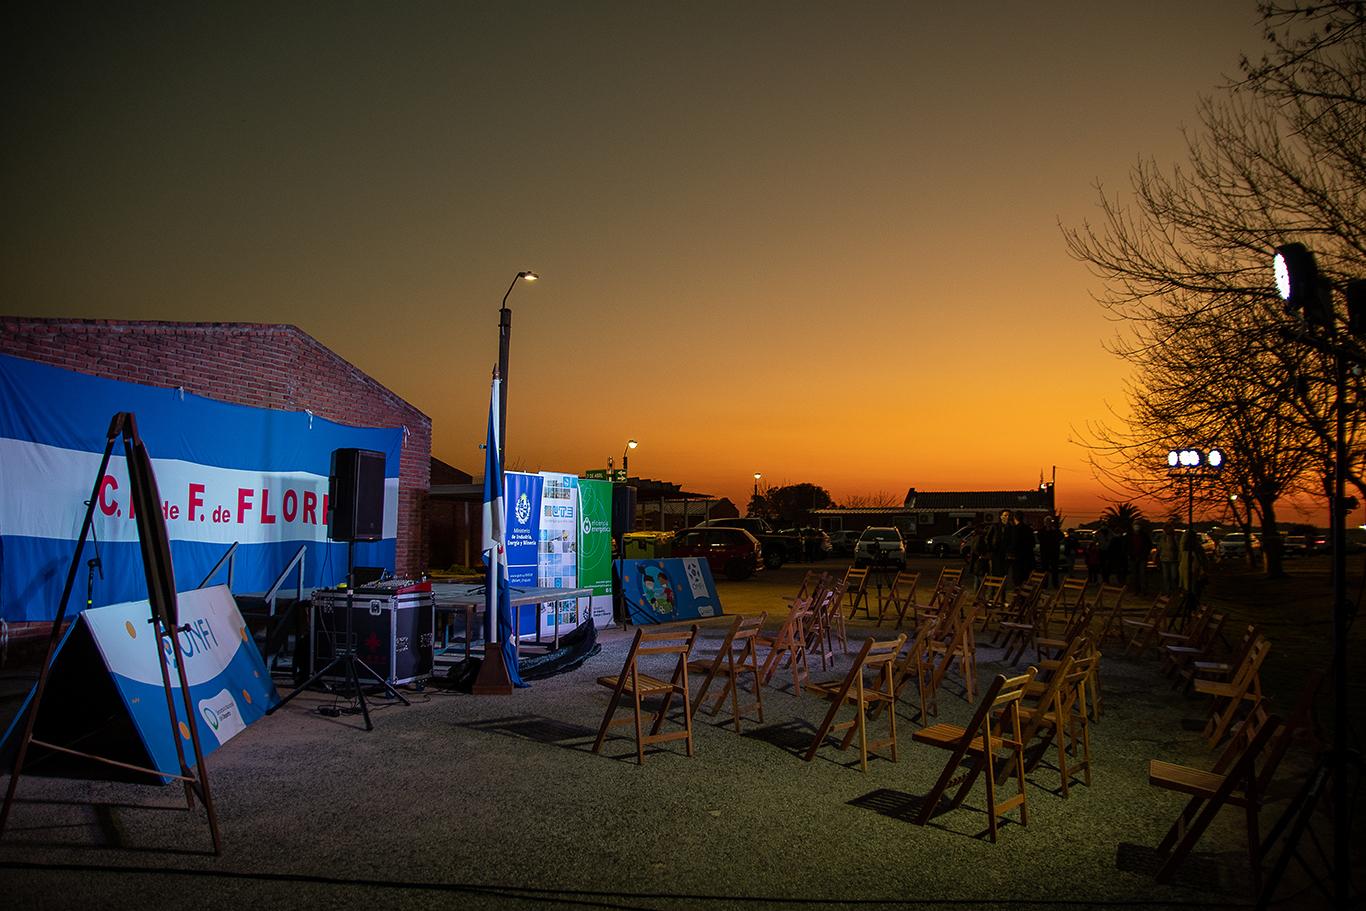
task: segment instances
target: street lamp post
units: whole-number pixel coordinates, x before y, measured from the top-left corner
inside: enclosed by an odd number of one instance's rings
[[[511,327],[511,311],[507,306],[507,299],[519,280],[534,282],[540,278],[534,271],[518,271],[503,298],[499,313],[499,375],[502,380],[499,405],[500,447],[500,461],[505,465],[507,429],[506,411],[508,388],[508,367]]]
[[[624,450],[622,462],[623,468],[623,477],[625,482],[629,482],[629,476],[628,457],[631,450],[638,447],[638,441],[634,439],[629,439]]]
[[[1346,449],[1346,378],[1349,360],[1362,358],[1361,347],[1347,337],[1366,338],[1366,280],[1349,280],[1342,290],[1347,304],[1346,333],[1340,332],[1332,300],[1333,284],[1319,273],[1313,253],[1302,244],[1290,243],[1276,248],[1273,263],[1276,287],[1289,315],[1301,319],[1307,332],[1287,331],[1289,338],[1330,356],[1333,364],[1334,390],[1334,420],[1332,498],[1330,508],[1332,552],[1332,658],[1331,663],[1333,722],[1331,742],[1305,789],[1285,813],[1295,819],[1282,854],[1273,869],[1260,904],[1265,907],[1280,880],[1327,779],[1332,780],[1333,860],[1331,866],[1334,906],[1346,909],[1351,904],[1351,806],[1347,798],[1349,788],[1345,773],[1349,757],[1347,639],[1352,607],[1348,600],[1346,573],[1347,454]]]
[[[753,495],[757,501],[759,494],[759,481],[762,476],[760,472],[753,473],[754,485]]]

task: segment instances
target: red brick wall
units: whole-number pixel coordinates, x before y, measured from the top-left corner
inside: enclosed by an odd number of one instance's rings
[[[50,319],[0,316],[0,352],[92,375],[148,385],[177,388],[219,401],[290,411],[308,410],[321,417],[351,426],[404,427],[408,430],[400,459],[396,574],[413,576],[427,568],[424,511],[430,476],[431,419],[296,327],[285,325]]]

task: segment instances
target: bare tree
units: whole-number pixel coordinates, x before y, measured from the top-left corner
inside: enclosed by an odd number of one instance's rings
[[[1310,489],[1323,496],[1331,452],[1332,365],[1329,356],[1295,336],[1300,329],[1282,310],[1270,284],[1270,251],[1284,241],[1301,240],[1316,250],[1323,273],[1336,282],[1362,273],[1366,258],[1366,27],[1362,3],[1329,3],[1317,7],[1264,7],[1270,53],[1257,65],[1245,61],[1245,79],[1202,104],[1199,129],[1187,134],[1186,161],[1168,170],[1143,160],[1131,172],[1129,201],[1100,192],[1100,219],[1063,232],[1069,250],[1105,281],[1098,299],[1119,326],[1110,350],[1136,367],[1123,420],[1092,425],[1086,435],[1098,467],[1116,486],[1172,501],[1177,491],[1161,469],[1161,454],[1173,444],[1216,440],[1232,451],[1231,470],[1219,481],[1226,493],[1238,493],[1257,512],[1270,547],[1268,570],[1279,573],[1275,502],[1289,492]],[[1364,494],[1360,415],[1349,424],[1350,483]],[[1221,495],[1217,486],[1204,494],[1212,503]],[[1356,377],[1350,394],[1360,397],[1361,381]]]

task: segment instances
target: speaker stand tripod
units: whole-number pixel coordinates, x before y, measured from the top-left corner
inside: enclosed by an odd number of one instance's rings
[[[340,665],[345,668],[345,677],[354,692],[363,717],[366,731],[373,730],[365,694],[360,682],[360,676],[357,672],[357,666],[370,678],[381,685],[387,693],[407,706],[412,704],[382,677],[356,655],[353,627],[354,571],[354,541],[348,541],[348,559],[346,617],[346,630],[343,650],[328,663],[264,713],[270,715],[327,675]]]

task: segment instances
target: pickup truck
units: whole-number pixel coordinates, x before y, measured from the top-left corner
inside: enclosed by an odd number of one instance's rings
[[[801,539],[796,535],[778,533],[764,518],[754,517],[726,519],[712,519],[701,522],[698,527],[712,527],[741,528],[753,535],[761,544],[765,567],[776,570],[786,562],[800,560],[802,548]]]

